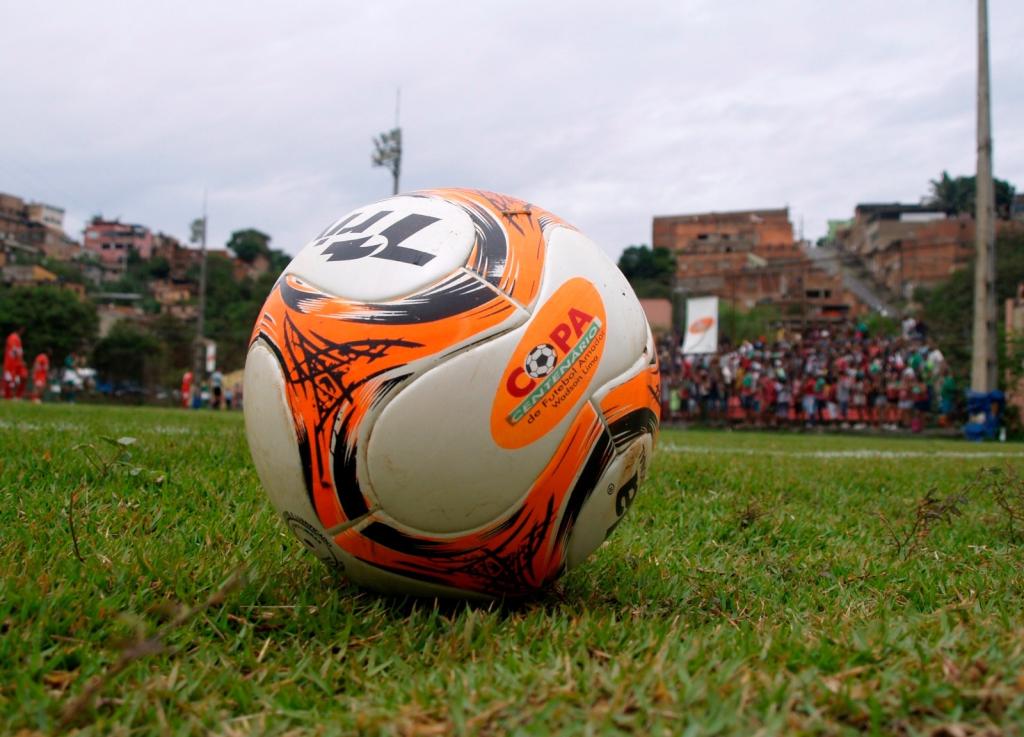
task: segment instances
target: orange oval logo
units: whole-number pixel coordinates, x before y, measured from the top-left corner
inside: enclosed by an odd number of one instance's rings
[[[714,317],[707,316],[694,321],[689,327],[689,332],[695,334],[705,333],[714,325]]]
[[[606,339],[606,313],[599,293],[589,281],[577,276],[561,286],[535,315],[502,374],[492,406],[491,423],[492,437],[499,446],[510,449],[523,447],[540,438],[562,420],[585,393],[600,363]]]

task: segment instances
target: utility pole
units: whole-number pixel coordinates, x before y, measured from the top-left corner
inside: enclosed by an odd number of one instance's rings
[[[200,244],[201,251],[200,260],[199,293],[199,301],[193,364],[194,368],[194,377],[193,382],[194,392],[201,392],[201,378],[205,372],[205,363],[206,345],[204,333],[205,329],[206,288],[207,274],[206,242],[207,238],[207,197],[204,189],[203,208],[202,217],[193,221],[191,225],[191,242]]]
[[[997,388],[996,341],[994,192],[992,169],[992,139],[991,134],[988,47],[987,0],[978,0],[978,65],[976,201],[975,205],[976,251],[971,386],[973,391],[988,392]]]
[[[374,149],[371,160],[373,166],[386,168],[391,172],[393,180],[393,195],[398,195],[401,170],[402,144],[402,133],[400,125],[400,87],[396,93],[395,125],[393,129],[383,132],[373,139]]]

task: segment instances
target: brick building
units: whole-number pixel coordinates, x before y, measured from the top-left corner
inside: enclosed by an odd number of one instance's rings
[[[970,216],[951,213],[933,206],[892,203],[857,204],[852,222],[836,233],[835,242],[840,251],[860,259],[873,280],[903,298],[912,298],[914,290],[920,286],[930,286],[948,279],[954,272],[967,265],[974,256],[974,221]]]
[[[757,210],[655,217],[653,223],[652,246],[667,248],[677,255],[678,278],[685,279],[717,274],[743,268],[756,259],[770,260],[800,258],[800,252],[795,242],[787,208],[781,209]]]
[[[90,252],[95,254],[105,263],[126,266],[130,252],[134,249],[142,259],[147,260],[153,255],[154,237],[151,231],[143,225],[122,223],[118,220],[106,220],[97,215],[86,226],[84,232],[84,246]]]
[[[196,285],[168,280],[155,280],[149,283],[149,290],[156,301],[160,306],[160,313],[170,314],[179,319],[186,320],[196,319],[198,312],[198,308],[195,302],[197,291]]]
[[[778,308],[783,315],[802,320],[829,320],[860,313],[864,307],[844,288],[841,275],[827,272],[816,265],[795,238],[787,208],[654,217],[651,245],[669,249],[676,257],[676,288],[689,295],[714,295],[739,309],[749,309],[757,305],[769,304]]]
[[[42,203],[28,202],[19,197],[10,194],[0,193],[0,240],[26,247],[40,255],[58,260],[69,260],[79,255],[81,251],[80,245],[68,236],[63,229],[64,210],[60,208]]]

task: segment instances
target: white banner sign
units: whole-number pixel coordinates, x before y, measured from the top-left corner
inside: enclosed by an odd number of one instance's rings
[[[687,325],[684,339],[683,354],[708,353],[713,353],[717,351],[718,337],[718,297],[703,297],[687,299]]]
[[[207,340],[205,348],[205,369],[207,373],[212,373],[216,367],[216,343],[211,340]]]

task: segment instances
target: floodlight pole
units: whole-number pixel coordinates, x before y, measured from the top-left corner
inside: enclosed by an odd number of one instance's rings
[[[206,345],[204,333],[205,329],[206,288],[207,276],[207,255],[206,251],[207,229],[207,195],[204,189],[203,210],[199,231],[200,251],[199,299],[195,342],[193,360],[193,394],[201,396],[201,379],[205,371]]]
[[[996,389],[998,384],[996,342],[994,189],[992,170],[992,138],[991,134],[987,18],[987,0],[978,0],[978,81],[977,104],[977,152],[975,226],[976,265],[975,270],[971,387],[974,391],[987,392]]]
[[[200,274],[199,295],[199,310],[197,324],[197,339],[201,341],[204,339],[206,291],[207,271],[206,246],[207,232],[207,202],[206,193],[204,189],[203,211],[200,242],[201,242]]]
[[[400,114],[400,86],[396,91],[395,127],[394,130],[397,135],[395,142],[396,150],[393,171],[393,195],[397,195],[399,191],[399,185],[401,170],[402,144],[401,137]]]

